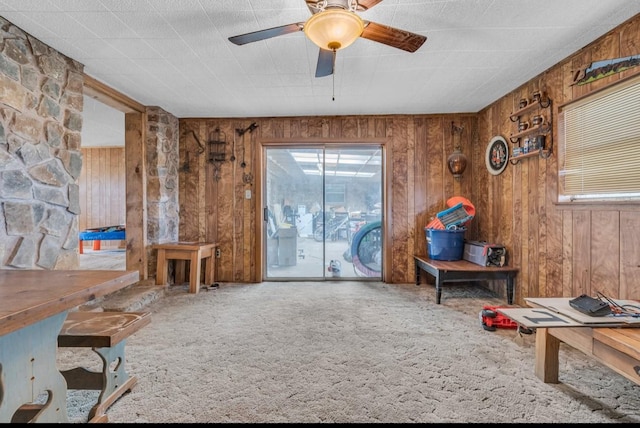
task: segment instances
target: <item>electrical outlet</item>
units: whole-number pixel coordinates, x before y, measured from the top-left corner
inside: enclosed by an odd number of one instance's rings
[[[215,256],[216,258],[220,258],[221,256],[221,250],[220,248],[216,248],[215,252]]]

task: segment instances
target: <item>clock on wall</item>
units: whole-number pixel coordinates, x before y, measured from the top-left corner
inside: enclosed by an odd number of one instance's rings
[[[508,162],[509,152],[508,146],[506,140],[500,136],[495,136],[490,141],[487,147],[485,161],[488,171],[493,175],[498,175],[504,171]]]

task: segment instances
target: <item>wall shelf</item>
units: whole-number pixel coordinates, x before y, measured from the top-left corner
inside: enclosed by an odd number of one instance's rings
[[[519,155],[513,156],[509,159],[510,163],[514,165],[518,163],[521,159],[533,157],[539,157],[544,159],[548,158],[551,154],[550,150],[536,149],[534,150],[529,152],[525,154],[521,154]]]
[[[516,145],[513,149],[510,159],[510,164],[517,164],[521,159],[530,158],[536,156],[545,159],[549,157],[552,153],[553,144],[552,133],[552,101],[544,92],[536,91],[532,96],[532,101],[525,99],[521,100],[521,104],[526,104],[518,110],[512,113],[509,117],[510,121],[516,124],[516,132],[512,133],[509,138],[510,142]],[[530,125],[534,118],[542,119],[542,123]],[[542,147],[536,147],[541,143]],[[533,149],[529,145],[533,144]]]

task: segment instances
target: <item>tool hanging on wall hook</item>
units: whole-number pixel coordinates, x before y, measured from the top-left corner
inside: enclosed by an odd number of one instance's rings
[[[243,141],[242,157],[242,161],[240,165],[244,169],[247,165],[245,159],[245,153],[246,149],[244,139],[244,135],[247,131],[251,134],[253,134],[253,131],[259,126],[254,122],[247,127],[248,128],[242,129],[237,128],[236,131],[238,135],[242,137]],[[253,140],[252,138],[251,141]]]
[[[232,150],[231,154],[230,161],[234,162],[236,158],[235,157],[236,140],[236,136],[234,132],[232,143]]]
[[[236,131],[237,132],[239,136],[243,136],[248,130],[251,134],[258,126],[254,121],[250,126],[244,129],[241,129],[237,128]]]

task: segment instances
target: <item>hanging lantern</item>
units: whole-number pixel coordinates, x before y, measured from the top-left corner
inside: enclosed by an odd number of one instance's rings
[[[456,180],[460,179],[466,168],[467,164],[467,159],[465,155],[461,152],[459,144],[461,135],[464,129],[464,126],[456,126],[452,120],[451,125],[451,133],[453,137],[455,146],[454,152],[448,157],[447,162],[447,166],[449,170]],[[458,136],[457,140],[457,144],[455,143],[456,135]]]
[[[448,157],[447,161],[447,165],[449,170],[455,179],[460,179],[466,168],[467,164],[467,159],[465,155],[460,151],[459,147],[456,147],[453,153]]]

